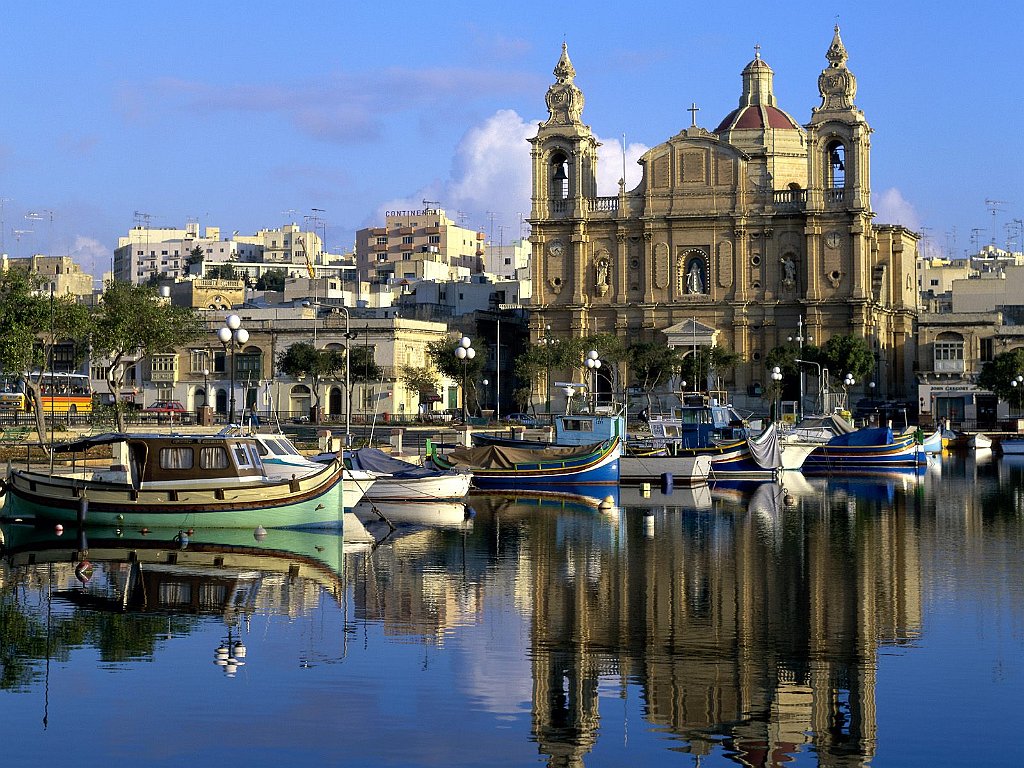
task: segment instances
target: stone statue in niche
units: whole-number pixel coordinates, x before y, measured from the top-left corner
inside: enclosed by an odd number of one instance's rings
[[[609,286],[609,263],[607,259],[601,258],[595,264],[595,291],[598,296],[604,296],[608,292]]]
[[[701,263],[699,259],[694,259],[691,263],[687,273],[686,284],[688,293],[695,294],[700,294],[704,293],[704,283],[702,274]]]
[[[794,287],[796,280],[796,266],[791,256],[787,255],[781,261],[783,272],[783,285],[789,288]]]

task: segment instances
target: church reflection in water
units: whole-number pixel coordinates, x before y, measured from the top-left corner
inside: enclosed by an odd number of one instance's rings
[[[774,765],[811,744],[822,765],[866,764],[874,755],[876,735],[875,692],[876,657],[881,646],[908,643],[918,635],[921,623],[919,544],[913,495],[895,493],[892,483],[849,487],[783,489],[770,484],[750,492],[720,489],[700,508],[628,507],[606,513],[587,507],[526,498],[474,497],[472,531],[421,531],[421,539],[397,539],[392,549],[378,551],[374,572],[354,593],[364,618],[382,619],[394,631],[439,638],[480,611],[484,603],[510,592],[530,624],[533,735],[552,765],[581,765],[598,738],[600,686],[616,680],[622,686],[639,686],[650,725],[666,729],[683,741],[676,749],[704,756],[717,746],[741,764]]]

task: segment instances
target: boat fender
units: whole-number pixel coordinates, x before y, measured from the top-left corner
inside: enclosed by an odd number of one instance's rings
[[[664,473],[661,477],[662,493],[669,496],[673,491],[674,485],[673,473]]]
[[[6,492],[8,488],[8,483],[6,479],[0,478],[0,496],[3,496]]]
[[[89,504],[88,498],[83,494],[79,499],[77,514],[77,521],[79,525],[84,524],[87,516]]]
[[[83,560],[75,566],[75,575],[77,580],[83,584],[89,583],[93,575],[93,567],[89,560]]]

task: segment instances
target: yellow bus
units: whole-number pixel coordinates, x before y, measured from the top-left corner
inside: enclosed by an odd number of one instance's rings
[[[43,374],[42,389],[43,411],[48,414],[85,415],[91,414],[93,401],[90,381],[88,375],[68,373],[48,373]],[[0,412],[25,412],[30,411],[29,403],[21,377],[5,375],[0,378]],[[29,374],[34,378],[39,374]]]

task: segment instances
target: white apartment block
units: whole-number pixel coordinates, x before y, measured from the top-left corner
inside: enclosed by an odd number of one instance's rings
[[[492,242],[488,243],[485,254],[484,267],[485,272],[503,279],[513,280],[522,277],[529,280],[531,249],[530,242],[520,239],[507,244],[496,245]]]
[[[190,276],[204,277],[210,268],[231,262],[236,271],[255,279],[269,269],[285,269],[289,277],[310,276],[324,277],[329,275],[344,279],[353,279],[352,259],[326,253],[320,236],[314,231],[303,230],[296,224],[288,224],[278,229],[263,229],[250,236],[233,233],[231,237],[221,237],[221,228],[208,226],[201,235],[199,223],[189,222],[184,229],[137,226],[131,229],[127,236],[120,237],[114,255],[114,279],[140,284],[155,278],[178,280]],[[193,254],[199,248],[203,261],[195,264]]]
[[[453,280],[462,275],[482,272],[485,250],[484,233],[462,227],[447,217],[444,209],[428,207],[420,210],[386,212],[385,226],[366,228],[356,232],[356,264],[360,280],[382,281],[402,279],[402,262],[436,263],[449,269]],[[437,278],[439,270],[427,267],[414,267],[410,272],[416,272],[416,279]]]

